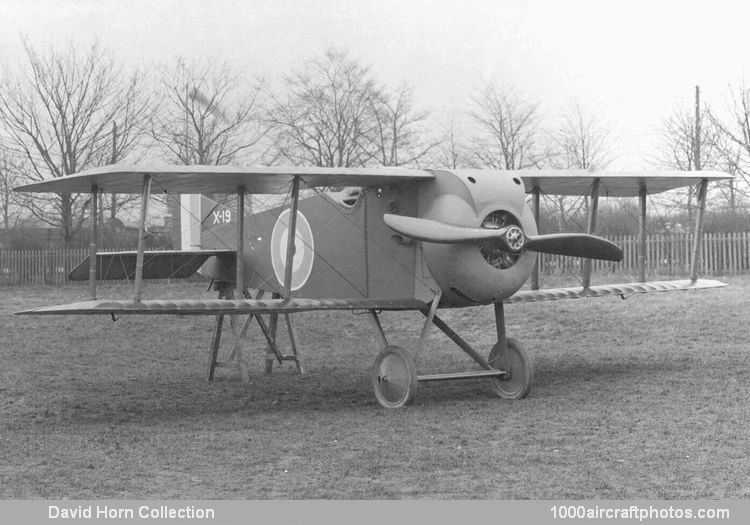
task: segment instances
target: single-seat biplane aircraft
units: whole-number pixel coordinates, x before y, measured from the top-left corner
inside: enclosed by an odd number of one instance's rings
[[[312,310],[344,310],[367,313],[382,346],[373,366],[372,381],[376,398],[383,407],[400,407],[413,401],[418,382],[486,378],[500,397],[519,400],[528,394],[534,377],[531,358],[518,342],[506,336],[503,306],[508,303],[722,287],[721,282],[696,278],[708,182],[731,177],[719,172],[638,172],[531,170],[522,171],[313,168],[112,165],[17,188],[21,192],[91,193],[92,240],[97,238],[97,197],[104,193],[142,193],[138,248],[135,252],[97,253],[93,242],[89,258],[71,272],[70,279],[90,280],[91,301],[32,309],[19,314],[89,315],[166,314],[216,316],[208,354],[207,379],[214,377],[225,315],[229,317],[235,340],[230,360],[236,360],[242,380],[249,380],[241,343],[254,319],[265,337],[266,372],[275,361],[293,360],[303,372],[291,315]],[[591,265],[583,264],[583,287],[519,291],[534,271],[537,252],[618,262],[624,254],[617,245],[594,235],[599,196],[640,197],[641,210],[640,282],[618,285],[590,285]],[[647,195],[689,185],[698,186],[698,207],[690,280],[645,282],[645,228]],[[156,192],[172,195],[193,194],[236,195],[236,210],[221,208],[208,215],[200,251],[145,251],[149,197]],[[590,196],[588,233],[538,234],[539,199],[542,194]],[[418,375],[414,357],[424,344],[428,328],[434,324],[482,368],[476,371]],[[457,308],[494,304],[497,340],[486,358],[436,315],[440,308]],[[142,300],[144,279],[186,277],[198,271],[212,280],[219,299]],[[426,318],[414,352],[389,343],[379,319],[380,311],[420,311]],[[129,300],[97,300],[96,281],[134,277],[134,297]],[[245,212],[247,194],[288,194],[283,205],[250,214]],[[280,315],[287,326],[292,354],[283,355],[276,338]],[[301,199],[300,189],[312,189],[312,195]],[[533,209],[525,203],[530,193]],[[240,327],[239,316],[248,316]]]

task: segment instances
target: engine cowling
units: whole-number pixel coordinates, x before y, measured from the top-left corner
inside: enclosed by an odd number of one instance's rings
[[[431,274],[443,291],[443,301],[450,305],[465,306],[498,302],[514,294],[528,279],[533,269],[536,253],[528,251],[511,250],[513,239],[507,242],[496,239],[475,242],[454,244],[423,243],[422,247],[425,260]],[[523,242],[523,235],[537,235],[537,228],[531,211],[526,204],[524,187],[521,181],[510,173],[467,171],[437,171],[434,187],[430,193],[424,218],[461,227],[498,229],[513,226],[512,232],[515,242]]]

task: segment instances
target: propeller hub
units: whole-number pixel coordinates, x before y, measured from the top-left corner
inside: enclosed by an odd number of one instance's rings
[[[510,250],[514,252],[519,252],[523,247],[525,243],[525,236],[522,230],[519,226],[514,225],[507,228],[505,235],[505,242]]]

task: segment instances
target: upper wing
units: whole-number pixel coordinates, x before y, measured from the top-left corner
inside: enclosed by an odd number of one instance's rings
[[[115,193],[141,193],[144,175],[152,175],[152,191],[174,194],[232,193],[242,186],[249,193],[286,193],[293,178],[299,175],[307,186],[367,186],[434,179],[434,175],[431,171],[399,168],[301,168],[210,166],[196,165],[190,166],[108,165],[59,178],[18,187],[16,192],[89,193],[95,187],[101,191]],[[626,172],[585,170],[518,170],[513,173],[523,179],[526,191],[530,192],[537,188],[544,193],[560,195],[584,195],[589,193],[594,180],[600,179],[600,195],[616,197],[637,197],[642,187],[649,193],[657,193],[681,187],[698,184],[702,179],[717,180],[732,179],[730,174],[712,171],[691,172],[679,171],[652,171]]]
[[[701,289],[723,287],[728,285],[719,281],[701,279],[694,281],[688,280],[660,281],[637,283],[598,285],[587,288],[578,287],[520,291],[504,301],[506,303],[531,302],[566,299],[571,299],[608,296],[609,295],[619,295],[623,296],[633,294]]]
[[[208,299],[146,300],[139,302],[120,300],[96,300],[44,307],[18,312],[17,315],[84,315],[97,314],[112,315],[141,314],[213,315],[290,313],[319,310],[389,310],[393,311],[406,310],[423,310],[430,307],[425,302],[410,298],[396,299],[319,299],[293,298],[285,299],[255,300],[251,299]]]
[[[542,193],[554,195],[583,195],[590,194],[594,179],[600,179],[599,195],[614,197],[635,197],[639,195],[641,188],[645,188],[648,194],[658,193],[682,187],[699,184],[704,179],[711,181],[732,179],[734,177],[726,173],[714,171],[649,171],[627,172],[590,170],[519,170],[514,172],[523,180],[526,192],[531,192],[538,188]]]
[[[249,193],[287,193],[294,177],[299,175],[307,186],[371,186],[412,181],[433,179],[434,175],[428,171],[399,168],[296,168],[213,166],[196,165],[188,166],[109,165],[50,180],[18,187],[15,191],[26,192],[72,193],[90,193],[94,187],[108,193],[140,193],[143,187],[144,175],[152,176],[152,193],[165,192],[171,194],[232,193],[242,186]]]

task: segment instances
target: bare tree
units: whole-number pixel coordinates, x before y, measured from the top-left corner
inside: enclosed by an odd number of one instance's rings
[[[263,109],[260,99],[263,83],[258,79],[253,86],[246,85],[240,75],[226,63],[220,64],[205,62],[186,63],[184,59],[178,58],[172,66],[161,65],[159,69],[160,77],[159,110],[155,112],[151,126],[151,135],[171,161],[184,164],[221,165],[249,157],[251,163],[262,155],[256,150],[261,144],[269,129],[263,118]]]
[[[571,108],[563,113],[560,127],[553,137],[553,142],[558,150],[554,163],[564,168],[585,169],[605,169],[615,158],[612,143],[612,127],[603,123],[595,115],[587,113],[577,100]]]
[[[369,68],[360,64],[343,51],[331,49],[323,54],[310,59],[300,68],[283,77],[283,95],[279,96],[269,92],[274,104],[269,117],[277,132],[275,143],[279,157],[296,165],[303,164],[325,167],[349,167],[366,165],[375,156],[374,141],[377,131],[377,121],[374,109],[382,95],[370,73]]]
[[[410,86],[403,84],[391,93],[383,92],[377,97],[372,99],[375,126],[374,143],[375,161],[384,166],[392,166],[411,165],[419,162],[436,146],[437,141],[424,141],[426,134],[422,126],[430,113],[416,110],[413,101],[413,90]]]
[[[735,89],[730,88],[729,118],[726,122],[717,117],[714,113],[710,113],[708,120],[716,131],[713,143],[717,158],[716,166],[734,175],[740,175],[744,183],[740,187],[733,181],[723,185],[722,189],[729,204],[730,211],[734,213],[740,204],[740,199],[747,197],[750,184],[750,90],[742,83]]]
[[[84,54],[71,47],[61,53],[51,50],[42,56],[25,40],[26,60],[16,78],[0,84],[0,120],[9,143],[29,168],[27,178],[34,181],[64,176],[95,166],[108,163],[112,158],[112,137],[110,129],[114,121],[120,131],[116,157],[122,158],[135,147],[140,137],[140,123],[147,110],[147,102],[143,95],[142,76],[136,73],[126,77],[112,56],[95,43]],[[47,224],[61,228],[63,238],[68,245],[84,219],[85,200],[78,195],[64,194],[57,196],[31,199],[24,201],[32,213]]]
[[[716,152],[716,163],[711,168],[731,174],[735,177],[739,175],[739,179],[731,179],[727,181],[717,181],[713,186],[712,194],[722,197],[718,200],[725,202],[727,211],[733,215],[745,207],[750,193],[750,188],[748,184],[747,172],[743,172],[744,162],[743,149],[726,135],[719,130],[716,135],[714,145]]]
[[[3,228],[6,232],[15,226],[20,214],[20,209],[18,199],[18,195],[12,189],[19,184],[21,178],[16,164],[10,153],[0,144],[0,218]]]
[[[540,144],[540,128],[541,122],[537,104],[526,99],[513,87],[500,87],[489,83],[473,98],[474,109],[469,113],[478,126],[479,134],[474,154],[474,161],[477,166],[498,169],[520,169],[538,166],[542,159]]]
[[[585,170],[606,168],[615,158],[612,141],[612,127],[604,123],[594,114],[588,113],[576,100],[567,110],[562,113],[559,128],[551,135],[550,148],[547,155],[548,162],[554,167],[560,169],[581,169]],[[544,200],[556,218],[558,229],[570,228],[572,223],[581,222],[582,214],[588,211],[589,198],[572,198],[559,195],[553,196],[545,195]]]
[[[450,111],[444,115],[443,119],[438,125],[438,140],[435,148],[431,151],[429,163],[436,167],[455,169],[468,168],[472,166],[472,153],[468,145],[468,139],[461,119],[461,115],[455,111]]]
[[[697,122],[700,129],[700,135],[696,143],[696,117],[693,108],[682,106],[675,107],[671,114],[663,120],[660,133],[658,149],[654,160],[657,165],[665,168],[689,171],[717,165],[717,129],[709,115],[709,109],[705,104],[700,109]],[[696,147],[700,153],[698,160],[699,165],[696,167]]]
[[[656,154],[653,158],[653,162],[659,167],[687,171],[717,168],[720,156],[717,147],[719,140],[719,131],[710,115],[710,108],[705,104],[699,104],[697,114],[694,107],[680,106],[675,107],[670,115],[664,119],[661,128]],[[682,208],[686,207],[688,212],[688,219],[692,221],[693,203],[695,196],[695,188],[686,188],[672,191],[663,199],[667,207],[673,208],[678,207]]]

